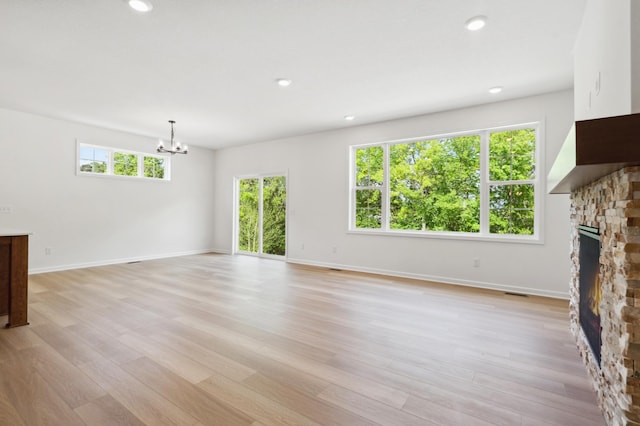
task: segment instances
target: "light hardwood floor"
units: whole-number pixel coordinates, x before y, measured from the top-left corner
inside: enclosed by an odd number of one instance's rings
[[[568,327],[568,302],[409,280],[299,266],[257,258],[211,254],[34,275],[30,276],[29,326],[0,330],[0,425],[162,425],[293,425],[586,425],[604,425]]]

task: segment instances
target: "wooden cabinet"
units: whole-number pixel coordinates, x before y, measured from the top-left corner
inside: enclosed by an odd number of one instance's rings
[[[0,233],[0,316],[8,315],[8,321],[5,327],[16,327],[28,324],[27,317],[28,291],[28,234],[14,234]]]

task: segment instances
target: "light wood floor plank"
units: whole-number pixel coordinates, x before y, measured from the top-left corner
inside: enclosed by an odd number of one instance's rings
[[[81,420],[64,401],[61,395],[46,382],[32,364],[32,360],[27,358],[20,361],[0,364],[0,395],[5,395],[4,400],[10,402],[23,421],[26,425],[38,425],[61,424],[72,426],[84,424]]]
[[[156,330],[149,333],[149,337],[155,341],[165,345],[172,345],[175,350],[204,366],[231,379],[239,382],[252,375],[256,372],[253,368],[248,367],[241,363],[233,359],[221,355],[214,350],[210,350],[199,344],[197,335],[193,335],[189,329],[185,329],[182,335],[168,332],[165,330]]]
[[[119,367],[109,361],[87,363],[79,366],[80,370],[93,379],[117,401],[145,423],[151,425],[155,424],[162,425],[194,425],[197,419],[182,410],[153,390],[144,385]]]
[[[360,393],[351,391],[335,385],[331,385],[317,396],[322,400],[338,405],[372,421],[384,425],[391,424],[424,426],[425,425],[438,425],[436,422],[415,416],[410,413],[375,400],[369,398]]]
[[[204,424],[229,426],[242,425],[250,425],[255,419],[234,408],[229,406],[218,400],[212,395],[206,392],[158,364],[144,357],[122,365],[123,369],[149,387],[157,390],[167,399],[197,419]]]
[[[166,346],[151,339],[144,335],[131,333],[122,335],[119,340],[126,345],[143,354],[150,359],[170,370],[179,376],[192,383],[197,383],[209,377],[214,371],[173,349],[172,350],[170,345]]]
[[[117,364],[139,358],[143,354],[122,343],[118,339],[119,335],[113,336],[111,330],[106,329],[102,321],[92,321],[90,320],[84,323],[71,326],[65,329],[73,335],[75,339],[82,342],[92,349],[100,354],[104,358],[112,361]]]
[[[0,425],[6,425],[21,426],[25,425],[14,405],[7,394],[5,394],[5,389],[4,385],[0,385]]]
[[[361,425],[365,426],[374,424],[374,423],[350,411],[333,404],[327,403],[318,399],[315,394],[308,394],[292,385],[286,380],[278,380],[264,376],[258,373],[243,381],[243,385],[270,399],[317,422],[324,425],[347,425],[354,426]]]
[[[238,410],[246,413],[250,416],[267,425],[304,425],[315,426],[320,424],[315,422],[294,410],[289,409],[275,401],[263,396],[259,393],[252,390],[221,375],[216,374],[198,385],[203,389],[214,397],[233,407]]]
[[[369,274],[338,271],[252,257],[208,254],[32,275],[29,279],[29,326],[0,330],[0,425],[228,425],[399,425],[602,426],[604,422],[569,330],[568,302],[538,297],[520,297],[493,291]]]
[[[75,365],[101,359],[101,354],[91,348],[90,346],[79,340],[67,329],[56,324],[51,323],[34,326],[32,329],[37,335],[66,359],[70,362]]]
[[[47,345],[45,346],[39,346],[22,351],[23,362],[28,362],[32,367],[67,404],[72,409],[87,403],[106,394],[104,390],[88,377],[83,374],[78,374],[77,368],[60,355],[54,349]]]
[[[92,426],[143,426],[144,424],[141,420],[134,416],[133,413],[117,401],[110,395],[105,395],[75,409],[75,411],[87,425]]]

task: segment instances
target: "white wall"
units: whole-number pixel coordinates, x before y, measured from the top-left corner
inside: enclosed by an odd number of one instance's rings
[[[0,228],[17,228],[31,231],[29,265],[30,272],[38,272],[207,251],[211,246],[212,236],[214,177],[213,168],[215,151],[191,147],[188,155],[174,157],[172,164],[172,181],[166,182],[98,177],[76,176],[76,139],[84,142],[144,152],[153,152],[157,140],[144,137],[7,110],[0,110],[0,206],[12,206],[13,214],[0,214]],[[51,247],[51,255],[45,255],[45,247]]]
[[[233,191],[234,176],[250,174],[289,171],[289,205],[288,252],[290,261],[348,269],[376,272],[564,298],[568,298],[569,268],[569,201],[566,195],[545,196],[543,244],[523,244],[407,237],[348,234],[348,154],[350,145],[391,140],[541,120],[545,120],[546,162],[545,178],[573,120],[573,95],[571,90],[523,99],[339,130],[216,151],[216,173],[214,247],[217,251],[232,251]],[[472,259],[480,258],[480,268],[474,268]]]
[[[636,0],[589,0],[585,12],[574,50],[574,71],[575,119],[579,120],[628,114],[640,111],[640,27],[640,3]]]
[[[631,21],[630,25],[631,29],[631,65],[632,87],[632,100],[631,113],[640,113],[640,2],[636,1],[631,2]]]

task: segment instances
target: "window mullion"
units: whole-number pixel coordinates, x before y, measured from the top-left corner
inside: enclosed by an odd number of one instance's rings
[[[258,254],[263,254],[263,212],[264,204],[263,200],[264,192],[263,194],[264,177],[259,177],[258,208],[258,240],[259,244],[258,245]]]
[[[115,162],[114,155],[114,150],[109,150],[109,155],[108,174],[111,175],[115,175],[115,167],[114,160]]]
[[[389,144],[383,144],[383,184],[381,189],[382,215],[382,229],[388,231],[390,228],[390,194],[389,190],[390,178],[390,165]]]
[[[481,136],[480,141],[480,235],[488,235],[490,230],[489,221],[489,208],[490,204],[489,199],[489,135],[488,131],[484,131],[479,135]]]
[[[144,156],[139,154],[137,154],[137,176],[140,177],[144,177],[143,169],[144,165]]]
[[[535,185],[536,181],[534,180],[514,180],[500,181],[496,181],[488,180],[487,182],[489,186],[495,185],[496,186],[520,185],[529,185],[527,184]]]

